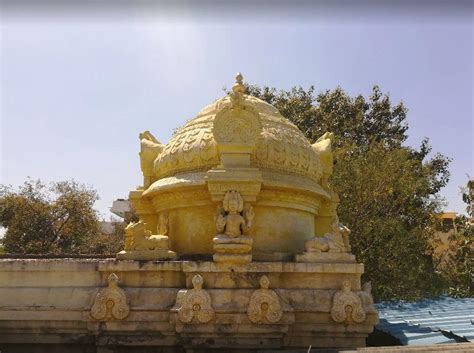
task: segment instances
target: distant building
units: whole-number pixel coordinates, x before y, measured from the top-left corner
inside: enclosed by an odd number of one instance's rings
[[[433,251],[434,259],[442,266],[446,264],[446,260],[449,254],[451,254],[452,248],[452,238],[457,232],[456,220],[457,214],[456,212],[445,212],[439,214],[436,216],[439,221],[437,225],[436,232],[431,240],[431,244],[433,247]]]
[[[441,221],[441,227],[444,232],[448,232],[452,231],[455,232],[457,231],[456,226],[455,220],[457,216],[457,212],[446,212],[442,213],[437,216]]]
[[[110,212],[118,216],[119,217],[124,219],[124,221],[128,223],[133,215],[134,214],[129,201],[124,199],[118,199],[112,202],[114,203],[110,209]]]

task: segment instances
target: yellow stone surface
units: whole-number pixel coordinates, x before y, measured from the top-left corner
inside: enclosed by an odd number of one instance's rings
[[[373,304],[370,284],[360,285],[364,268],[351,253],[348,228],[340,224],[336,212],[339,199],[328,182],[332,169],[331,133],[326,133],[312,145],[298,129],[269,104],[246,94],[240,73],[231,94],[204,108],[197,116],[176,132],[168,144],[161,144],[148,130],[140,135],[140,163],[144,184],[130,193],[129,198],[140,220],[126,227],[123,251],[119,252],[116,259],[0,259],[0,343],[15,344],[23,343],[56,345],[55,351],[71,351],[73,345],[89,344],[98,347],[97,352],[111,352],[118,345],[123,352],[159,351],[164,352],[203,352],[213,349],[246,351],[252,349],[305,349],[312,347],[350,348],[365,345],[365,339],[379,319]]]
[[[244,208],[252,207],[254,217],[251,228],[246,232],[253,238],[252,253],[255,260],[270,258],[271,254],[278,253],[284,258],[305,251],[305,242],[317,235],[324,235],[331,231],[336,216],[335,209],[339,200],[327,182],[332,172],[331,134],[327,133],[312,145],[298,128],[282,116],[274,107],[259,99],[245,94],[242,77],[238,76],[232,93],[218,100],[201,110],[196,117],[177,130],[168,144],[160,144],[148,130],[140,135],[141,147],[140,158],[144,181],[143,185],[130,193],[130,200],[140,219],[147,223],[148,229],[153,232],[162,213],[169,214],[169,238],[170,250],[180,254],[214,254],[216,249],[214,239],[218,234],[215,223],[216,213],[228,192],[237,192],[242,199]],[[236,217],[245,217],[242,209]]]

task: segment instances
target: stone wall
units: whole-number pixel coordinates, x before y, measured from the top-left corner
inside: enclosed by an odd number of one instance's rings
[[[66,345],[69,351],[109,351],[119,345],[144,352],[146,347],[160,347],[161,351],[173,352],[185,349],[237,348],[241,349],[278,348],[294,349],[308,347],[364,347],[366,337],[378,320],[377,313],[367,306],[360,284],[363,265],[355,263],[254,262],[244,265],[231,265],[192,261],[119,261],[112,259],[1,259],[0,264],[0,347],[9,352],[21,344],[29,344],[39,351],[44,343],[58,347]],[[340,290],[343,282],[349,286],[349,291]]]

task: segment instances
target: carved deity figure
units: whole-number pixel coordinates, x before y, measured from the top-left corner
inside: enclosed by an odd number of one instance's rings
[[[125,250],[144,250],[167,249],[168,247],[168,237],[161,235],[152,235],[152,232],[146,229],[146,224],[142,221],[140,221],[135,223],[131,223],[126,227],[125,232],[126,239],[125,244]],[[161,228],[166,228],[167,232],[167,222],[166,225],[162,225]]]
[[[358,295],[351,291],[351,285],[349,281],[345,280],[342,285],[342,290],[340,290],[334,294],[332,306],[331,311],[331,316],[334,321],[339,323],[346,322],[353,322],[360,323],[366,320],[366,314],[362,306],[361,300]]]
[[[360,291],[359,293],[359,297],[361,301],[363,307],[366,313],[372,313],[377,314],[377,311],[374,306],[374,301],[371,293],[372,287],[371,283],[370,281],[363,284],[361,293]]]
[[[127,298],[125,293],[122,289],[118,287],[118,277],[113,273],[108,276],[108,287],[101,289],[94,299],[90,314],[93,319],[102,321],[121,320],[125,319],[128,315],[130,310],[127,302]]]
[[[242,197],[238,191],[227,191],[223,200],[223,206],[219,208],[216,217],[216,227],[219,234],[213,238],[214,249],[215,253],[213,257],[215,262],[223,262],[246,263],[250,262],[252,257],[251,252],[253,241],[252,237],[246,234],[251,228],[254,217],[254,213],[252,207],[244,208],[244,202]]]
[[[307,252],[350,252],[351,250],[349,239],[350,230],[346,227],[339,223],[338,217],[336,216],[331,228],[330,232],[321,237],[315,237],[309,240],[305,244],[305,248]]]
[[[218,209],[218,213],[216,219],[216,226],[219,233],[222,233],[231,238],[238,237],[246,233],[250,230],[254,216],[253,208],[251,207],[244,211],[244,201],[238,191],[229,191],[224,195],[223,207]]]

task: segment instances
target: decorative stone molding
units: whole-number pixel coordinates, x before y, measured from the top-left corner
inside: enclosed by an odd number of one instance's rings
[[[203,278],[198,274],[192,278],[193,289],[187,291],[184,296],[182,305],[177,310],[179,320],[183,323],[209,323],[214,317],[215,313],[212,307],[210,295],[206,291],[202,289],[203,283]]]
[[[263,138],[258,141],[255,150],[251,157],[252,165],[256,167],[281,171],[304,176],[312,180],[319,182],[322,175],[322,168],[319,156],[313,149],[311,145],[298,128],[287,120],[267,119],[261,121],[263,126],[262,133]]]
[[[250,321],[257,324],[274,324],[280,321],[283,315],[283,309],[277,294],[274,290],[269,289],[270,281],[265,275],[260,278],[260,289],[255,291],[251,296],[247,311],[247,315]]]
[[[193,128],[185,128],[174,136],[164,148],[162,152],[156,159],[154,165],[155,174],[157,178],[161,178],[181,172],[192,170],[197,168],[204,170],[209,169],[215,166],[219,163],[219,156],[216,143],[213,137],[212,128],[212,120],[198,124],[191,122],[190,124]]]
[[[360,323],[366,320],[366,314],[362,306],[361,300],[357,294],[351,291],[351,285],[349,281],[344,281],[342,285],[342,290],[337,291],[334,295],[332,305],[331,312],[331,316],[334,321],[339,323],[348,322],[346,323],[353,322]]]
[[[93,319],[101,321],[124,320],[129,314],[130,310],[127,301],[126,293],[118,286],[119,277],[113,273],[108,276],[108,287],[105,288],[99,291],[94,300],[90,314]]]

